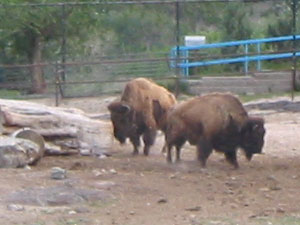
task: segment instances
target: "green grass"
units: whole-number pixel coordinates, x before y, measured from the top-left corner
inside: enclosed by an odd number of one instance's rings
[[[257,221],[255,221],[254,225],[299,225],[300,223],[300,219],[299,217],[289,216],[285,216],[287,217],[277,218],[271,218],[257,219]]]
[[[15,90],[0,89],[0,98],[7,99],[13,99],[20,98],[21,95],[19,91]]]
[[[218,218],[208,218],[204,219],[198,218],[192,219],[191,224],[200,225],[251,225],[299,225],[300,223],[300,217],[290,216],[286,216],[284,217],[270,217],[256,218],[250,219],[249,218],[247,222],[239,222],[238,219],[234,218],[235,217],[229,218],[224,218],[226,217]]]
[[[263,99],[270,99],[276,97],[292,97],[292,93],[290,92],[287,92],[283,93],[267,93],[263,94],[247,95],[239,95],[239,98],[243,103],[256,100]],[[299,92],[294,92],[294,96],[300,96],[300,92],[298,91]]]

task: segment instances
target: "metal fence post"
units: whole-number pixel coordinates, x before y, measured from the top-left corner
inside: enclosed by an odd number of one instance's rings
[[[249,65],[248,58],[248,44],[244,44],[246,45],[244,46],[246,59],[244,65],[244,69],[245,75],[248,75],[248,63]]]
[[[59,66],[57,62],[56,61],[55,68],[55,106],[59,106],[59,101],[60,85],[60,79],[59,75],[60,77]]]
[[[180,31],[179,16],[180,18],[179,11],[179,3],[177,0],[175,4],[176,18],[176,67],[175,67],[176,69],[175,74],[176,72],[176,77],[175,92],[176,98],[179,94],[180,70],[179,66],[180,58],[180,51],[179,47],[180,43]]]
[[[66,80],[65,67],[66,67],[65,62],[66,64],[66,11],[65,9],[66,7],[64,2],[62,5],[62,12],[61,29],[62,34],[61,51],[61,74],[60,72],[61,79],[63,83],[63,87],[61,87],[61,93],[62,99],[64,96],[64,84]]]
[[[293,58],[292,75],[292,101],[294,98],[294,92],[296,89],[296,65],[297,67],[296,60],[296,20],[297,0],[292,0],[292,23],[293,43],[293,55],[292,60]]]

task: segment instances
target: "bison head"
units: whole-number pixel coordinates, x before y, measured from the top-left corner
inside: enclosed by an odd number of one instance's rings
[[[129,134],[131,129],[132,129],[133,123],[133,115],[131,107],[126,103],[122,102],[113,102],[107,106],[111,114],[111,120],[113,125],[114,133],[115,138],[121,143],[124,143]]]
[[[242,128],[241,133],[241,147],[245,150],[246,156],[246,158],[250,161],[253,155],[254,154],[263,152],[262,151],[262,150],[264,143],[264,138],[265,132],[264,123],[263,119],[257,118],[249,118],[245,126]]]

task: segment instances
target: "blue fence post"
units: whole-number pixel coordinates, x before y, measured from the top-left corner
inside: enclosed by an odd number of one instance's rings
[[[257,43],[257,55],[260,55],[261,51],[261,44],[259,43]],[[257,70],[260,71],[261,71],[261,61],[259,58],[257,61]]]
[[[244,71],[247,76],[248,72],[248,44],[245,44],[245,57],[246,55],[245,60],[244,67]]]
[[[183,50],[184,61],[185,63],[189,63],[189,58],[188,60],[189,54],[189,50]],[[187,78],[189,75],[189,67],[185,67],[184,70],[184,74]]]

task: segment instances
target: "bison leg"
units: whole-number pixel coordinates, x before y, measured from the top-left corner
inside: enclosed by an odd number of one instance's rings
[[[140,137],[137,135],[135,136],[131,136],[130,139],[131,143],[132,143],[134,148],[133,153],[133,155],[137,155],[139,152],[140,141]]]
[[[162,148],[161,153],[165,153],[167,148],[167,145],[166,140]]]
[[[201,165],[203,168],[206,167],[206,162],[209,156],[212,152],[212,147],[203,137],[199,142],[197,146],[197,148],[198,160],[200,161]]]
[[[236,151],[231,151],[233,152],[226,152],[225,155],[227,161],[234,166],[235,169],[238,169],[239,167],[237,160],[236,153]]]
[[[148,131],[147,129],[143,135],[144,147],[144,155],[148,155],[149,153],[150,146],[153,145],[156,137],[156,130],[153,130],[149,129]]]
[[[179,162],[180,161],[180,157],[181,149],[186,140],[184,138],[180,138],[180,140],[179,138],[176,144],[176,162]]]
[[[181,146],[179,147],[180,146],[176,146],[176,162],[180,162],[181,159],[180,158]]]
[[[167,161],[168,163],[172,163],[172,149],[173,145],[172,144],[168,144],[167,149]]]

